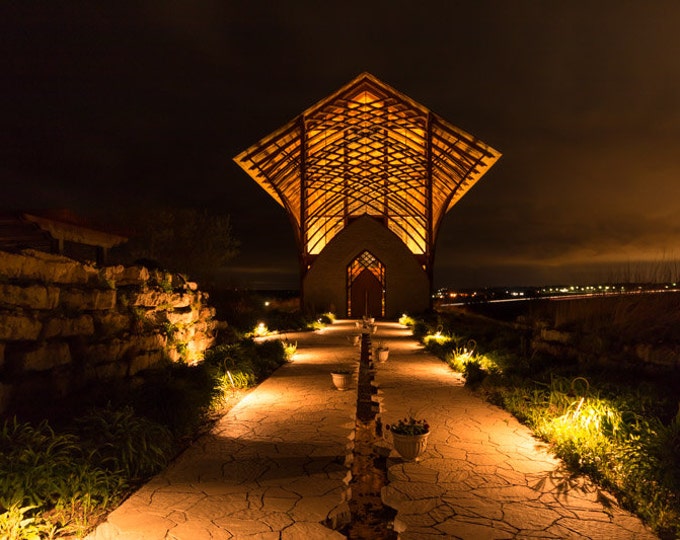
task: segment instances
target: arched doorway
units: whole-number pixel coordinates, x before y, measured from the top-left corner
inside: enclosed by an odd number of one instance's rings
[[[383,264],[368,251],[363,251],[347,266],[347,316],[354,318],[365,316],[385,317],[385,269]]]

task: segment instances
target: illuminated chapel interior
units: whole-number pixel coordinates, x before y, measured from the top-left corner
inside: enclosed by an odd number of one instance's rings
[[[367,73],[363,73],[331,95],[321,100],[288,123],[235,157],[236,163],[286,210],[292,223],[299,252],[302,307],[309,313],[332,311],[338,315],[356,318],[364,315],[393,318],[403,312],[418,313],[430,307],[436,237],[444,216],[500,157],[500,153],[473,136],[452,125],[413,100]]]

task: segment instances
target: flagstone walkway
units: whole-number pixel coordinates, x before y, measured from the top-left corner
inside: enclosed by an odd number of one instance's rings
[[[289,334],[286,338],[299,341],[295,361],[283,366],[238,403],[216,425],[164,471],[130,497],[87,537],[91,540],[323,539],[346,538],[338,531],[349,521],[350,480],[357,398],[356,387],[343,393],[333,388],[329,371],[340,366],[358,368],[359,350],[348,338],[356,332],[353,321],[339,321],[320,332]],[[379,322],[376,339],[384,339],[390,347],[389,361],[374,365],[381,422],[390,423],[410,413],[425,417],[432,428],[427,450],[419,462],[404,462],[392,449],[387,436],[376,443],[387,455],[388,485],[382,489],[382,500],[397,511],[393,526],[401,540],[580,538],[609,540],[657,538],[637,518],[619,508],[612,498],[581,479],[570,479],[542,442],[506,412],[475,397],[443,362],[425,352],[400,324]]]

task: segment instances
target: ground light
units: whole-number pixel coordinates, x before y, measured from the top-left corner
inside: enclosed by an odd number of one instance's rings
[[[453,337],[445,335],[440,331],[438,331],[434,334],[429,334],[424,337],[423,341],[426,346],[433,342],[433,341],[439,345],[443,345],[453,340]]]
[[[259,322],[253,331],[253,335],[256,337],[264,337],[268,335],[269,331],[267,325],[263,322]]]

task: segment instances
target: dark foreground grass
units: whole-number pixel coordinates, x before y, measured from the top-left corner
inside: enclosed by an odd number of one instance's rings
[[[680,538],[680,414],[677,391],[680,381],[675,372],[651,373],[638,369],[561,359],[533,353],[531,349],[531,328],[462,312],[453,312],[414,322],[414,331],[423,341],[428,349],[465,375],[466,383],[494,403],[504,407],[550,444],[572,472],[586,474],[602,487],[615,494],[622,506],[636,513],[663,538]]]
[[[234,397],[267,377],[288,359],[285,344],[278,340],[259,343],[246,339],[235,343],[221,345],[209,351],[204,362],[195,366],[170,364],[139,374],[134,381],[111,383],[94,388],[71,403],[64,403],[50,411],[40,410],[24,411],[25,418],[10,417],[0,424],[0,538],[8,540],[29,540],[49,538],[82,537],[133,490],[162,469],[220,414],[224,413]]]

